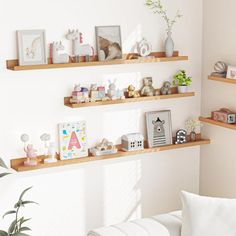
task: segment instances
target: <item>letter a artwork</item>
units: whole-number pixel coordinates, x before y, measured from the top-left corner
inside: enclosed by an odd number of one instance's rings
[[[60,156],[61,160],[65,160],[84,157],[88,156],[87,138],[86,133],[86,124],[83,120],[79,122],[67,123],[59,124],[59,129],[60,149]]]

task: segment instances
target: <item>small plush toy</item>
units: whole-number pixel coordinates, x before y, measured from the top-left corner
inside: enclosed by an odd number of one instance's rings
[[[171,83],[169,81],[165,81],[167,82],[164,82],[163,87],[161,89],[161,95],[170,95],[172,93],[171,90]]]
[[[144,84],[141,90],[141,96],[154,96],[156,95],[156,91],[152,85],[153,81],[152,82],[152,77],[147,77],[143,79],[143,82]]]
[[[135,87],[133,85],[129,85],[128,90],[128,97],[131,98],[136,98],[140,97],[140,95],[138,91],[135,91]]]

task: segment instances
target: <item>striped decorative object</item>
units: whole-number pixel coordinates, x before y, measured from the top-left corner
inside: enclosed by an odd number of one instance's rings
[[[215,64],[214,68],[215,72],[222,73],[222,74],[226,72],[227,70],[227,64],[225,62],[219,61]]]

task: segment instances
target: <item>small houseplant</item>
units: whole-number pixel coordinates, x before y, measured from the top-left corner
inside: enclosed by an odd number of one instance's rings
[[[27,200],[23,200],[24,195],[29,191],[32,187],[29,188],[25,189],[21,194],[17,202],[14,206],[14,209],[7,212],[3,215],[3,219],[4,218],[9,215],[15,216],[14,217],[14,219],[10,225],[7,231],[1,230],[0,231],[0,236],[29,236],[31,235],[24,233],[31,230],[30,228],[25,226],[25,223],[29,221],[31,219],[26,218],[23,216],[19,217],[20,210],[24,207],[29,204],[38,204],[35,202]],[[0,157],[0,167],[5,169],[7,170],[8,168],[2,159]],[[2,178],[10,174],[11,173],[5,172],[1,173],[0,174],[0,178]]]
[[[158,14],[163,18],[166,23],[167,27],[166,31],[168,36],[165,42],[165,48],[166,56],[168,57],[172,57],[174,52],[174,43],[171,37],[174,24],[176,23],[178,19],[182,17],[179,10],[176,13],[175,17],[172,19],[167,15],[167,11],[162,4],[161,0],[146,0],[146,1],[145,5],[152,10],[154,14]]]
[[[186,71],[184,70],[180,70],[178,73],[173,76],[173,84],[174,86],[178,86],[178,92],[181,93],[186,93],[188,88],[188,86],[190,86],[192,82],[192,78],[186,75]]]

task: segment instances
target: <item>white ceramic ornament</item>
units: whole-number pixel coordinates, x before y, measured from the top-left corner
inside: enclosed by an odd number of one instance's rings
[[[150,55],[152,51],[152,46],[146,39],[142,39],[141,41],[137,43],[137,50],[140,56],[142,57],[146,57]]]

